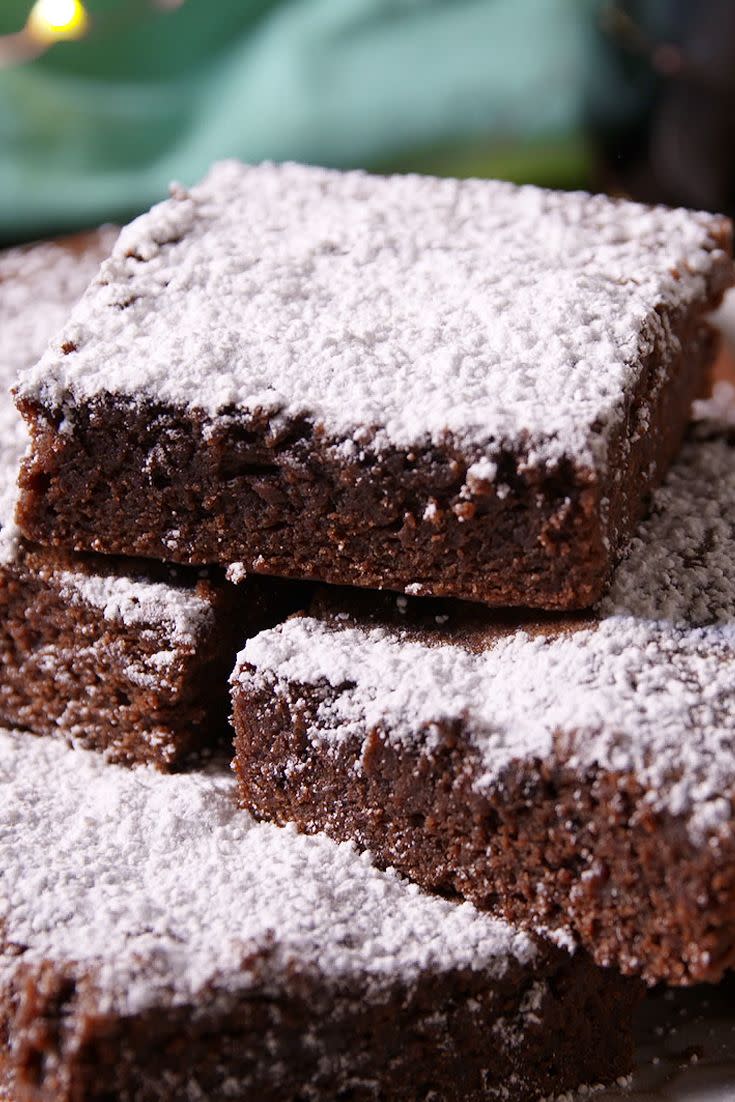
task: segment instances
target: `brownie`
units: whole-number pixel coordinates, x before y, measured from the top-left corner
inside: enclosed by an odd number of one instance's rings
[[[21,368],[31,366],[84,289],[114,242],[116,231],[106,229],[61,243],[45,243],[0,254],[0,722],[37,733],[54,734],[103,751],[116,762],[151,761],[166,769],[182,763],[194,751],[228,737],[228,676],[245,635],[268,625],[296,605],[296,595],[283,584],[255,578],[237,587],[227,582],[221,569],[205,571],[41,548],[22,539],[12,520],[18,464],[28,442],[25,427],[7,391]]]
[[[296,603],[294,595],[254,579],[237,588],[213,571],[201,580],[185,569],[156,569],[147,563],[116,559],[101,562],[92,557],[17,544],[10,561],[2,561],[3,539],[0,533],[0,722],[38,734],[56,734],[75,744],[103,751],[109,760],[130,764],[147,760],[164,770],[184,766],[192,755],[230,740],[228,680],[237,652],[248,634],[270,625]]]
[[[489,181],[373,176],[292,165],[251,167],[227,161],[190,192],[176,185],[170,198],[125,228],[108,261],[38,365],[23,377],[16,399],[33,432],[33,451],[23,468],[19,521],[28,538],[65,548],[149,556],[181,563],[233,565],[239,570],[500,604],[564,609],[589,606],[600,596],[617,555],[681,442],[691,400],[700,394],[715,346],[703,317],[733,280],[730,223],[720,217]]]
[[[428,889],[459,893],[482,907],[499,908],[510,920],[572,929],[599,963],[673,985],[716,980],[735,963],[735,403],[722,383],[715,403],[697,413],[717,413],[717,419],[699,422],[654,500],[653,514],[638,530],[603,602],[587,615],[493,613],[478,606],[376,594],[322,593],[311,613],[258,635],[246,645],[233,678],[237,765],[244,805],[259,817],[354,840]]]
[[[352,846],[256,822],[237,805],[235,779],[227,767],[167,776],[145,767],[129,771],[50,739],[27,739],[0,732],[0,862],[4,872],[0,919],[0,1056],[15,1079],[14,1102],[180,1102],[185,1098],[215,1102],[331,1100],[506,1099],[523,1102],[585,1082],[610,1081],[631,1067],[631,1016],[640,986],[594,966],[586,954],[528,934],[466,905],[424,894],[393,871],[380,871]]]

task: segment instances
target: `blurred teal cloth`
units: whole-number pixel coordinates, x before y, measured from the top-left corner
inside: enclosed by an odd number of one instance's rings
[[[294,159],[337,166],[463,168],[463,150],[562,141],[578,129],[585,44],[583,6],[578,0],[188,0],[176,10],[161,11],[146,3],[87,0],[94,32],[82,41],[58,44],[34,62],[0,68],[0,234],[20,237],[128,216],[162,197],[172,179],[193,183],[214,159],[233,155],[250,161]],[[31,0],[2,0],[0,34],[16,31],[25,23]]]

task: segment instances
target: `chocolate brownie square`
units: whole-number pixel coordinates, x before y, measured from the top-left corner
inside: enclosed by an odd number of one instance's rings
[[[565,609],[590,606],[600,596],[616,558],[681,442],[691,401],[701,393],[715,344],[703,317],[733,280],[730,222],[721,217],[490,181],[374,176],[299,166],[227,162],[190,191],[181,188],[124,230],[111,256],[37,366],[22,381],[16,399],[33,432],[33,452],[23,468],[19,520],[25,535],[44,544],[198,564],[215,563],[261,573],[503,604]]]
[[[443,1099],[449,1102],[497,1099],[525,1102],[587,1082],[609,1081],[629,1070],[632,1059],[631,1016],[639,986],[594,966],[587,955],[523,932],[470,906],[424,894],[393,871],[381,872],[352,846],[256,822],[238,807],[235,779],[227,767],[167,776],[143,766],[133,771],[104,763],[99,755],[68,749],[55,739],[25,739],[0,732],[0,866],[4,871],[0,918],[0,1057],[15,1080],[14,1102],[178,1102],[274,1102]]]
[[[238,587],[227,583],[221,571],[199,571],[38,547],[23,539],[12,520],[19,460],[28,443],[25,427],[8,392],[20,369],[32,365],[115,243],[116,230],[104,230],[62,243],[45,243],[0,254],[0,722],[37,733],[52,734],[101,750],[117,762],[152,761],[167,769],[181,762],[191,752],[227,736],[227,678],[247,632],[272,624],[284,610],[294,608],[295,595],[284,585],[255,578]]]
[[[735,964],[735,403],[726,416],[727,384],[720,384],[711,420],[699,421],[618,568],[609,595],[587,616],[494,614],[477,606],[385,596],[323,593],[310,614],[252,638],[241,655],[233,681],[238,772],[244,804],[259,817],[352,839],[429,889],[459,893],[483,907],[500,908],[511,920],[572,929],[599,963],[673,985],[716,980]]]

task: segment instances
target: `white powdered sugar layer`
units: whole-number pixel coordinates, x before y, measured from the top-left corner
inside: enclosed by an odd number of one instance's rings
[[[135,579],[125,575],[88,574],[81,571],[59,571],[55,579],[62,597],[72,604],[83,603],[101,610],[105,619],[129,626],[143,627],[152,624],[165,628],[170,643],[176,646],[195,647],[200,630],[213,622],[215,613],[211,601],[190,588]]]
[[[686,444],[664,483],[654,495],[650,517],[638,529],[599,609],[605,618],[633,618],[691,630],[709,627],[724,638],[735,628],[735,447],[725,438],[717,436],[713,439],[693,440]]]
[[[711,395],[707,398],[693,402],[693,419],[696,424],[704,423],[704,428],[711,432],[713,428],[720,431],[735,428],[735,385],[728,380],[718,380],[713,386]]]
[[[0,566],[12,564],[17,555],[19,534],[13,520],[18,465],[28,443],[27,427],[15,408],[10,392],[20,370],[33,365],[95,274],[117,237],[117,230],[106,228],[88,236],[82,249],[47,243],[0,253]],[[214,614],[210,602],[190,588],[151,582],[122,575],[98,574],[70,571],[55,571],[55,581],[66,599],[102,609],[105,618],[129,625],[154,625],[165,630],[173,646],[194,646],[198,633],[210,623]],[[159,656],[173,658],[172,652],[160,651]]]
[[[315,974],[327,985],[354,982],[367,998],[388,991],[395,982],[409,984],[426,972],[445,973],[458,969],[485,970],[490,978],[503,976],[511,961],[532,964],[537,950],[528,936],[473,909],[427,895],[391,871],[381,872],[351,846],[256,822],[238,807],[235,778],[227,771],[166,776],[145,768],[133,770],[107,765],[94,753],[70,750],[55,741],[0,733],[0,869],[0,929],[7,944],[27,947],[21,956],[0,953],[0,984],[20,964],[50,960],[95,975],[103,1007],[130,1014],[162,1002],[181,1005],[261,988],[288,990],[288,969]],[[260,966],[248,958],[262,952]]]
[[[686,817],[693,837],[702,840],[732,818],[735,789],[735,450],[724,439],[689,442],[656,499],[652,515],[640,528],[593,625],[564,632],[529,634],[521,629],[500,637],[479,654],[457,645],[429,645],[387,630],[296,618],[249,641],[239,658],[234,680],[284,691],[289,684],[328,685],[311,737],[333,745],[379,726],[391,739],[432,747],[438,722],[460,720],[481,761],[480,787],[496,785],[512,760],[559,756],[582,769],[588,765],[634,773],[649,791],[653,806]]]
[[[604,463],[608,430],[617,425],[640,375],[639,357],[673,340],[657,310],[703,304],[714,267],[725,263],[716,241],[719,223],[713,216],[488,181],[461,181],[413,176],[383,178],[300,166],[223,162],[190,192],[176,186],[170,199],[126,227],[106,265],[42,360],[27,376],[21,392],[73,417],[74,403],[102,395],[119,395],[200,411],[212,417],[225,410],[264,411],[275,420],[303,415],[322,428],[328,440],[405,447],[453,438],[490,471],[499,445],[511,440],[541,462],[565,455],[584,463]]]
[[[6,528],[12,521],[18,463],[27,447],[28,437],[25,425],[15,408],[10,392],[20,372],[31,367],[39,359],[51,338],[67,319],[71,309],[99,269],[100,263],[114,243],[116,231],[106,229],[90,239],[87,247],[74,253],[69,248],[50,243],[0,252],[0,527]]]
[[[0,563],[11,555],[17,536],[13,519],[16,496],[16,483],[19,463],[28,445],[29,438],[24,422],[20,417],[7,390],[5,379],[0,375]],[[0,319],[0,358],[2,353],[4,341],[2,323]],[[2,288],[0,284],[0,301],[2,297]],[[3,365],[0,359],[0,372]]]

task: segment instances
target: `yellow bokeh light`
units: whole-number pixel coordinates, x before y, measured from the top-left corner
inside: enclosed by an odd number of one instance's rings
[[[81,0],[36,0],[26,23],[26,30],[33,38],[45,44],[49,44],[55,41],[70,40],[81,38],[86,34],[89,27],[89,17]]]

